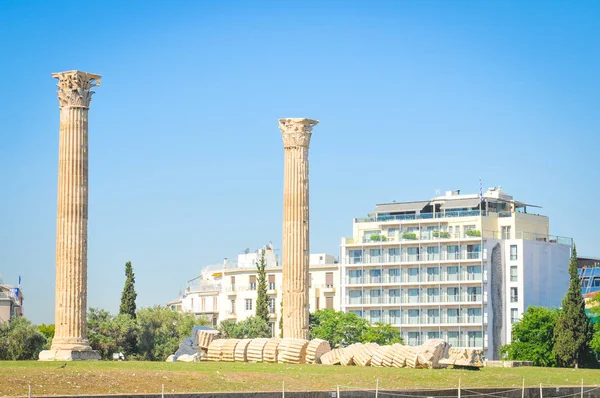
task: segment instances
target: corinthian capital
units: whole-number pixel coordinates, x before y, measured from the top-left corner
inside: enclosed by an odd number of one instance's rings
[[[93,92],[90,88],[100,85],[100,75],[73,70],[71,71],[57,73],[53,73],[51,77],[58,79],[59,81],[57,85],[58,89],[58,97],[60,108],[67,107],[74,107],[89,108],[90,103]]]
[[[279,120],[279,127],[281,131],[284,144],[284,148],[297,147],[309,147],[312,129],[319,121],[305,118],[283,118]]]

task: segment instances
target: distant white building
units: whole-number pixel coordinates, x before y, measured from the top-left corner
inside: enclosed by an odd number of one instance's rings
[[[179,300],[168,303],[170,308],[182,312],[190,312],[209,319],[216,325],[223,320],[241,321],[255,315],[257,294],[257,272],[256,263],[260,260],[262,250],[238,255],[237,263],[228,263],[226,259],[223,264],[211,265],[204,268],[201,275],[189,281]],[[310,276],[309,293],[311,311],[325,308],[340,309],[339,291],[340,271],[334,256],[325,253],[310,255],[309,272]],[[274,335],[279,333],[279,320],[281,315],[282,287],[282,267],[271,245],[264,248],[265,254],[267,281],[267,294],[269,301],[271,324]]]
[[[456,190],[426,201],[378,204],[368,218],[354,218],[352,238],[343,238],[341,244],[341,307],[343,311],[352,312],[372,323],[383,322],[399,328],[405,342],[412,345],[421,344],[426,338],[442,338],[456,347],[483,348],[490,359],[497,359],[500,346],[511,341],[511,326],[529,306],[559,307],[569,282],[568,268],[572,239],[549,235],[549,219],[545,216],[528,213],[528,209],[539,207],[517,201],[500,189],[491,188],[481,196],[477,194],[465,195]]]
[[[23,295],[20,288],[5,284],[0,279],[0,325],[10,320],[11,318],[23,315]]]

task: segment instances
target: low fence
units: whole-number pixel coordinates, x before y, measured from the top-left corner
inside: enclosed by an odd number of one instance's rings
[[[406,398],[473,398],[478,397],[489,398],[600,398],[600,385],[584,386],[583,379],[580,386],[539,385],[535,386],[525,386],[525,381],[520,388],[462,388],[459,378],[458,388],[450,389],[424,389],[402,390],[379,390],[378,380],[372,389],[368,389],[342,385],[336,386],[335,391],[287,391],[283,382],[281,392],[265,392],[189,393],[165,394],[163,384],[161,393],[155,394],[122,394],[100,395],[86,395],[80,397],[87,398],[242,398],[246,397],[261,398],[366,398],[391,398],[395,397]],[[53,394],[52,398],[73,398],[81,396],[73,395],[57,396]],[[33,395],[29,385],[28,398],[45,396],[39,395]]]

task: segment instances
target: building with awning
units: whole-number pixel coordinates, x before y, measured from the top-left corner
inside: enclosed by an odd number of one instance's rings
[[[515,199],[498,186],[479,193],[463,194],[457,189],[427,200],[379,203],[366,217],[354,218],[352,236],[341,240],[341,306],[343,311],[355,313],[372,323],[381,322],[390,324],[399,329],[405,342],[411,345],[418,345],[428,338],[442,338],[455,347],[483,349],[489,359],[499,359],[499,348],[511,341],[511,327],[530,305],[538,306],[559,307],[569,282],[568,267],[573,239],[550,234],[549,218],[539,213],[539,206]]]

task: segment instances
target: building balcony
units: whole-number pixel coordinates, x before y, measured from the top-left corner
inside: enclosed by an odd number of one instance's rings
[[[475,260],[480,261],[482,257],[482,252],[468,252],[464,251],[459,253],[414,254],[392,255],[385,254],[378,256],[372,256],[368,255],[360,256],[346,256],[342,258],[342,265],[374,265],[393,264],[416,263],[437,263]]]
[[[481,216],[488,217],[497,217],[497,213],[493,212],[474,210],[470,210],[466,211],[451,211],[430,213],[395,215],[376,215],[371,217],[361,218],[355,218],[355,223],[374,222],[382,223],[402,221],[419,220],[437,222],[443,219],[465,217],[477,217]]]
[[[336,289],[334,285],[332,284],[321,284],[323,285],[319,285],[318,287],[323,294],[334,294],[336,291]]]
[[[346,286],[380,285],[381,286],[390,285],[394,286],[403,285],[430,285],[445,284],[470,283],[468,282],[476,283],[487,282],[487,273],[465,273],[459,274],[425,275],[419,278],[418,276],[412,277],[405,275],[401,277],[371,277],[367,276],[361,277],[346,277],[344,280]]]

